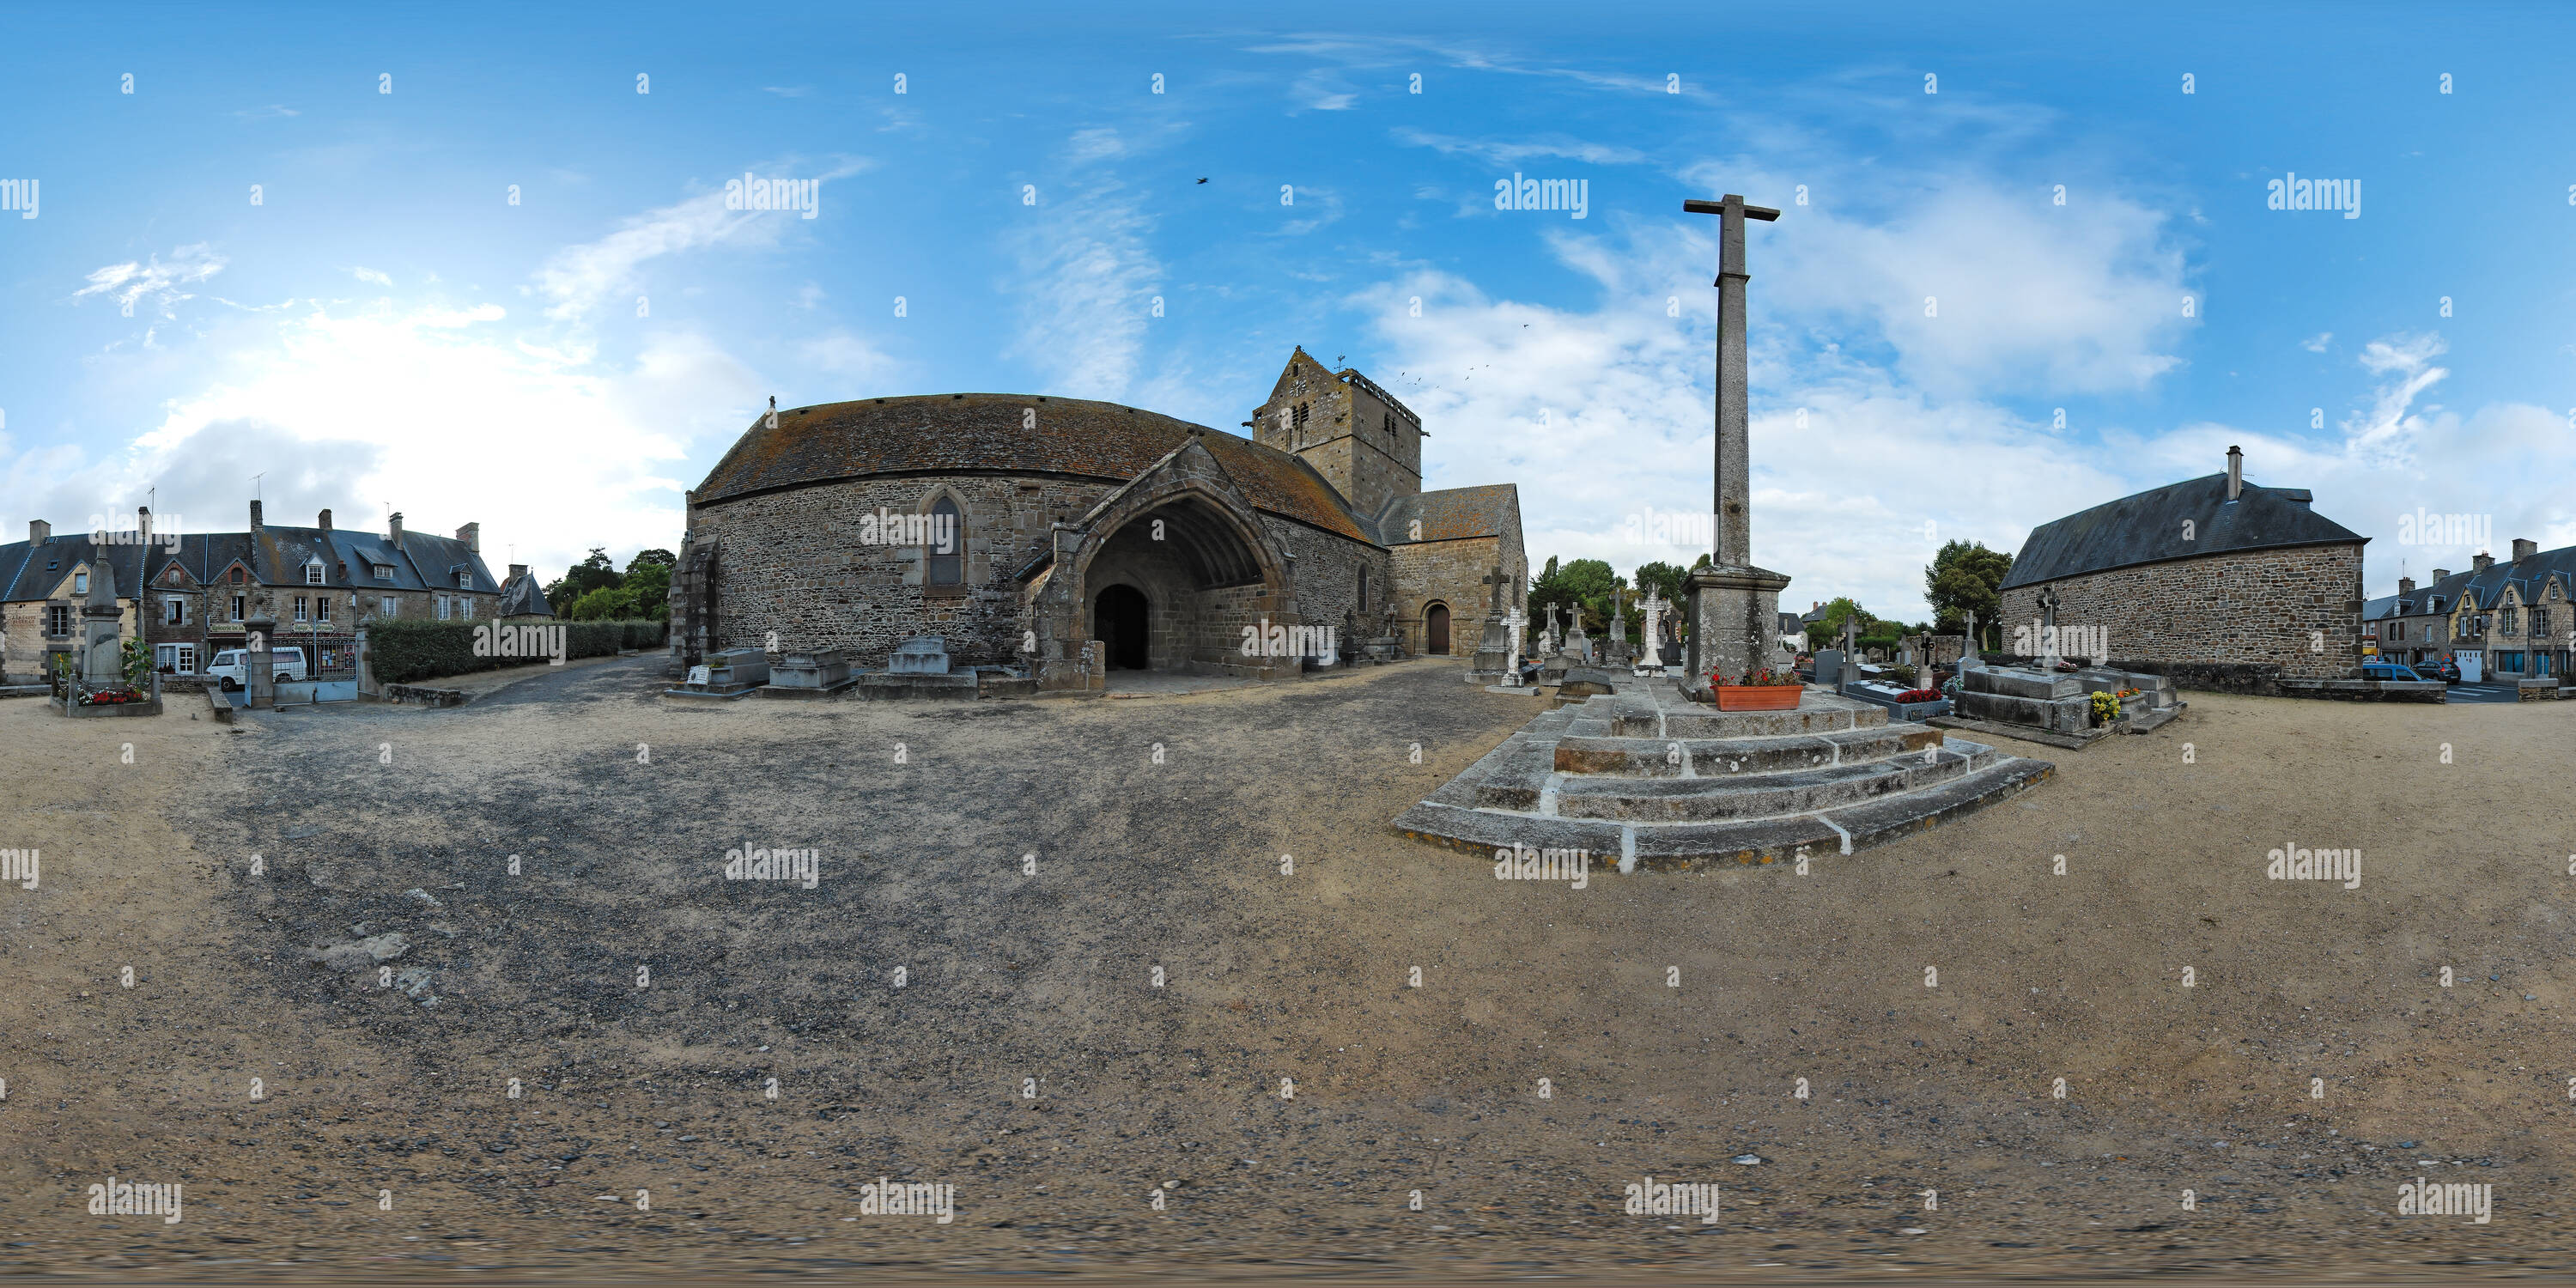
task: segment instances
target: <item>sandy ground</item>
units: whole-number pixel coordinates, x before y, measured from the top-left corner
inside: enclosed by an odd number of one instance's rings
[[[246,1279],[794,1273],[1809,1279],[2134,1273],[2447,1279],[2565,1269],[2568,1207],[2576,812],[2563,805],[2576,707],[2370,706],[2202,695],[2167,729],[2074,752],[2014,747],[2058,764],[2056,779],[2004,806],[1894,845],[1792,869],[1502,883],[1485,863],[1402,841],[1385,823],[1535,711],[1428,662],[1317,682],[1115,702],[671,704],[651,658],[506,675],[464,709],[354,705],[246,718],[64,721],[33,701],[0,702],[0,847],[42,850],[40,887],[0,886],[0,1272]],[[1720,1220],[1625,1215],[1621,1187],[1645,1177],[1723,1186]],[[2396,1214],[2400,1184],[2419,1176],[2492,1185],[2493,1222]],[[859,1214],[859,1187],[880,1177],[954,1185],[956,1220]],[[724,851],[746,844],[818,851],[817,885],[723,880]],[[184,1182],[184,1220],[89,1215],[87,1185]],[[2266,880],[2268,849],[2361,849],[2360,885]],[[335,970],[307,952],[392,931],[410,945],[380,968]]]

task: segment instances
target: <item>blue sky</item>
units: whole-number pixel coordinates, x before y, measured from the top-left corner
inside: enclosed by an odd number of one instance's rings
[[[481,521],[487,553],[558,568],[591,545],[677,547],[681,499],[764,405],[965,389],[1110,398],[1232,430],[1264,396],[1293,343],[1361,367],[1425,416],[1427,486],[1517,482],[1532,556],[1689,560],[1630,518],[1708,507],[1714,228],[1679,204],[1731,190],[1787,213],[1751,231],[1755,558],[1795,577],[1784,604],[1853,593],[1879,613],[1922,616],[1920,569],[1940,539],[2015,549],[2034,524],[2139,489],[2219,470],[2233,442],[2257,483],[2313,488],[2319,510],[2369,537],[2368,591],[2474,552],[2398,544],[2402,513],[2491,515],[2494,542],[2575,543],[2576,164],[2559,91],[2576,20],[2548,7],[2160,7],[2140,18],[2046,6],[1936,19],[1908,7],[1478,6],[689,8],[281,10],[245,17],[183,7],[0,14],[0,178],[38,181],[37,218],[0,210],[0,524],[75,527],[157,497],[190,530],[239,529],[254,475],[274,521],[379,524],[388,506],[430,531]],[[747,173],[820,181],[817,215],[726,210],[724,184]],[[2266,182],[2286,175],[2360,181],[2360,215],[2266,209]],[[1497,178],[1583,179],[1586,213],[1495,210]]]

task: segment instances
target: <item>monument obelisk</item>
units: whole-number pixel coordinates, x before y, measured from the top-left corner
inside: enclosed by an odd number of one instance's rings
[[[1769,641],[1777,635],[1777,596],[1791,578],[1753,565],[1750,553],[1748,439],[1748,355],[1746,333],[1745,219],[1776,221],[1779,210],[1746,205],[1741,195],[1729,194],[1717,201],[1685,200],[1685,212],[1721,216],[1715,388],[1715,547],[1712,567],[1692,570],[1685,583],[1691,627],[1684,692],[1706,695],[1714,672],[1729,682],[1772,663]]]

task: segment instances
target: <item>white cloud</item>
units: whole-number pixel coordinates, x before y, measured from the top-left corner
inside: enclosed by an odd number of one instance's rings
[[[727,211],[725,193],[720,188],[630,218],[605,238],[564,248],[551,257],[536,273],[538,291],[553,301],[547,316],[561,320],[583,319],[612,295],[640,294],[640,268],[652,260],[690,250],[726,245],[750,247],[773,245],[791,223],[805,222],[788,212]],[[751,172],[764,176],[784,174],[828,182],[863,172],[870,162],[846,157],[817,175],[785,165],[754,166]],[[831,193],[824,192],[825,218],[831,208]]]
[[[1054,185],[1055,192],[1068,193],[1010,239],[1019,267],[1013,289],[1019,299],[1020,328],[1009,352],[1047,374],[1047,387],[1078,397],[1120,399],[1136,379],[1152,295],[1165,270],[1147,246],[1153,225],[1138,200],[1114,179],[1100,179],[1083,186]]]
[[[881,382],[899,367],[895,360],[864,338],[843,330],[837,330],[804,342],[798,347],[798,354],[808,365],[847,378],[848,389],[832,398],[857,396],[867,387]]]
[[[2330,331],[2321,333],[2301,343],[2300,347],[2309,352],[2322,354],[2326,352],[2332,340],[2332,333]]]
[[[1585,164],[1610,165],[1646,164],[1651,158],[1636,149],[1586,141],[1559,134],[1544,135],[1520,142],[1468,139],[1431,133],[1410,127],[1398,127],[1391,135],[1399,143],[1432,148],[1445,155],[1468,156],[1498,166],[1518,166],[1534,159],[1565,159]]]
[[[393,286],[392,280],[387,274],[358,265],[349,270],[356,279],[389,287]]]
[[[130,313],[135,305],[148,301],[163,319],[175,319],[174,306],[195,296],[178,288],[195,283],[201,283],[221,272],[228,262],[223,255],[211,251],[208,242],[178,247],[166,265],[155,253],[144,264],[131,261],[99,268],[87,276],[88,285],[74,292],[74,299],[99,294],[114,300]]]

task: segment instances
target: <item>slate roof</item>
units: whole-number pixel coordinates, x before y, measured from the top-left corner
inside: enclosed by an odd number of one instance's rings
[[[1207,448],[1256,508],[1361,541],[1375,543],[1373,535],[1335,488],[1302,459],[1232,434],[1131,407],[1098,401],[1029,395],[971,393],[888,397],[781,410],[774,430],[763,412],[711,471],[695,494],[700,505],[778,489],[877,474],[981,472],[1066,475],[1124,482],[1137,476],[1197,431],[1204,435]],[[1023,428],[1026,411],[1036,411],[1036,428]]]
[[[2386,619],[2402,615],[2406,610],[2401,607],[2399,596],[2390,596],[2366,600],[2360,616],[2364,622]]]
[[[2226,502],[2227,477],[2221,472],[2136,494],[2040,525],[2028,538],[2001,586],[2007,589],[2135,565],[2232,552],[2323,544],[2362,543],[2368,539],[2314,512],[2306,489],[2268,488],[2245,482],[2238,502]],[[2191,540],[2184,537],[2186,519],[2193,524]]]
[[[503,594],[495,615],[500,617],[523,616],[553,616],[550,606],[533,573],[524,573],[504,587]]]
[[[2519,585],[2522,603],[2544,602],[2546,579],[2553,577],[2563,580],[2571,595],[2576,595],[2576,546],[2538,552],[2523,560],[2511,563],[2499,562],[2482,571],[2457,572],[2430,587],[2418,587],[2418,596],[2440,595],[2447,612],[2454,610],[2463,599],[2474,596],[2473,611],[2491,611],[2500,604],[2507,585]]]
[[[218,581],[237,559],[263,584],[276,587],[305,585],[304,565],[318,553],[324,566],[322,586],[355,591],[453,589],[495,593],[500,589],[478,555],[457,539],[406,530],[400,552],[380,533],[264,525],[260,533],[183,533],[175,554],[164,544],[113,544],[103,547],[116,570],[119,597],[131,598],[148,577],[156,581],[175,561],[197,585]],[[77,563],[94,560],[100,550],[85,533],[58,533],[39,546],[23,541],[0,546],[0,576],[8,577],[0,602],[42,600]],[[381,582],[372,576],[373,564],[391,565],[393,576]],[[461,584],[454,574],[461,568],[467,576]]]
[[[1501,484],[1448,489],[1395,497],[1375,522],[1383,545],[1411,544],[1414,520],[1421,521],[1421,542],[1500,536],[1518,519],[1517,485]]]

